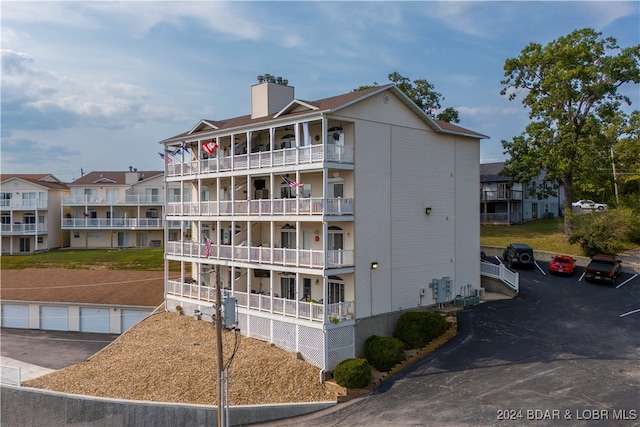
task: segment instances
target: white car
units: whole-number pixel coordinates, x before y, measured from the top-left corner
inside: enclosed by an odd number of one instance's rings
[[[571,204],[573,205],[571,206],[583,209],[590,209],[603,210],[608,208],[607,204],[597,203],[591,200],[585,200],[583,199],[578,201]]]

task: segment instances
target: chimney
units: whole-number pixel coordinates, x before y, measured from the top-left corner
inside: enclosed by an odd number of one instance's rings
[[[259,118],[274,114],[290,103],[294,98],[294,88],[288,85],[288,80],[267,74],[257,76],[258,83],[251,87],[251,115],[252,119]]]

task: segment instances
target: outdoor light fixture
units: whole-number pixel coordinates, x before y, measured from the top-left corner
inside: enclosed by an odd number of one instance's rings
[[[371,265],[371,269],[377,269],[378,267],[378,262],[372,262]]]
[[[431,207],[427,207],[425,208],[425,212],[427,215],[431,214],[432,210],[432,208]]]

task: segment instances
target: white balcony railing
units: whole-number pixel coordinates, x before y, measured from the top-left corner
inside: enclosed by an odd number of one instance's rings
[[[48,232],[46,224],[1,224],[1,229],[2,233],[7,234],[23,234],[27,235],[30,234],[43,234]]]
[[[128,195],[116,197],[112,197],[97,195],[80,195],[76,196],[66,196],[62,198],[62,206],[84,206],[88,205],[95,206],[126,205],[161,205],[165,202],[163,196],[157,195]]]
[[[320,250],[277,248],[258,246],[245,246],[211,245],[209,258],[223,260],[289,266],[316,268],[331,268],[348,267],[354,265],[354,253],[352,249],[330,250],[324,252]],[[166,255],[171,256],[197,258],[205,258],[205,243],[170,241],[166,245]]]
[[[76,228],[87,229],[101,228],[108,229],[161,229],[164,225],[163,220],[158,218],[113,218],[109,219],[101,218],[64,218],[62,221],[62,229],[72,229]]]
[[[47,209],[48,205],[47,199],[22,199],[18,198],[14,199],[4,199],[0,200],[0,208],[21,209],[28,209],[26,210],[35,209]]]
[[[213,216],[218,215],[222,216],[241,215],[259,216],[266,215],[353,215],[353,198],[292,198],[290,199],[264,199],[233,201],[223,201],[217,202],[213,201],[201,202],[171,202],[167,204],[166,211],[167,215],[186,215]]]
[[[326,304],[293,300],[270,295],[224,290],[224,294],[234,296],[238,307],[288,317],[308,320],[323,323],[336,319],[341,320],[354,318],[356,304],[352,301],[341,302],[332,304]],[[191,283],[186,283],[169,279],[165,288],[168,294],[200,302],[215,303],[215,288]]]
[[[167,176],[171,177],[221,172],[228,171],[234,171],[283,166],[315,163],[330,162],[349,164],[353,163],[353,147],[332,145],[312,145],[301,147],[289,148],[280,150],[268,151],[209,159],[197,161],[182,162],[174,162],[168,165]]]

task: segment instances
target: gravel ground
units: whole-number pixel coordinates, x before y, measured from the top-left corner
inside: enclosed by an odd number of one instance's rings
[[[161,312],[147,318],[133,327],[108,346],[88,360],[24,383],[25,386],[78,394],[125,399],[214,405],[218,403],[216,340],[216,329],[210,322],[166,312]],[[336,395],[319,382],[319,369],[268,343],[245,337],[224,329],[223,334],[223,359],[226,364],[230,360],[237,337],[238,346],[229,368],[229,404],[234,405],[245,405],[324,401],[336,401]]]

